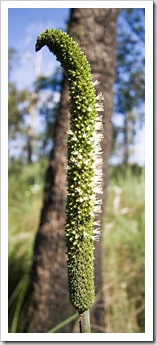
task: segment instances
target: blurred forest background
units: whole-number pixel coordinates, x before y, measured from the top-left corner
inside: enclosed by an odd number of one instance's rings
[[[63,134],[68,123],[68,102],[66,81],[61,68],[53,56],[45,49],[37,54],[34,51],[37,35],[48,28],[55,27],[69,32],[85,51],[91,65],[93,76],[100,81],[99,89],[103,94],[105,99],[103,152],[108,152],[104,156],[104,197],[101,241],[97,250],[101,255],[96,254],[96,307],[93,313],[92,332],[124,333],[145,331],[144,250],[144,123],[145,76],[144,72],[145,38],[145,26],[144,9],[92,9],[88,14],[88,9],[74,9],[23,9],[9,9],[9,50],[8,55],[9,67],[8,88],[9,92],[8,107],[8,119],[9,141],[8,145],[9,167],[9,332],[72,332],[77,313],[66,304],[67,294],[65,279],[65,261],[63,264],[64,240],[64,216],[59,218],[57,212],[62,213],[64,207],[60,201],[65,198],[65,193],[60,186],[65,184],[64,169],[57,157],[58,152],[65,154],[66,138]],[[85,41],[84,34],[86,24],[91,27]],[[102,35],[100,41],[96,40],[97,31]],[[56,176],[61,176],[59,182],[56,182]],[[34,313],[38,310],[39,320]],[[18,43],[18,33],[22,44]],[[90,52],[96,52],[93,58]],[[103,61],[103,50],[106,54]],[[63,133],[58,130],[63,127]],[[58,140],[60,134],[62,143]],[[21,25],[21,34],[18,26]],[[61,305],[64,312],[60,311]],[[52,236],[53,226],[55,230]]]

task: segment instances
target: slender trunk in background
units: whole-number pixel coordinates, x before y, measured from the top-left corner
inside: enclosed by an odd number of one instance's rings
[[[27,147],[28,151],[28,164],[30,164],[32,163],[32,159],[34,144],[34,130],[35,114],[35,110],[37,102],[37,91],[35,91],[30,95],[30,99],[29,116],[29,120],[30,122],[28,130],[28,143]]]
[[[65,214],[66,187],[66,173],[65,169],[66,159],[66,140],[67,136],[66,132],[69,124],[69,102],[68,89],[64,78],[59,111],[57,119],[55,134],[55,146],[50,156],[48,169],[46,173],[43,205],[38,232],[35,241],[30,287],[32,294],[28,309],[23,317],[25,320],[23,327],[23,332],[46,332],[69,316],[76,312],[69,301],[66,261],[65,232],[64,234]],[[105,124],[104,128],[103,153],[103,174],[104,178],[103,183],[103,211],[101,217],[101,222],[103,227],[105,210],[107,179],[107,166],[109,154],[111,138],[111,118],[113,106],[112,99],[112,90],[115,77],[115,53],[116,31],[116,21],[118,13],[117,9],[80,9],[72,9],[69,25],[69,33],[79,45],[85,53],[92,69],[93,81],[97,80],[101,82],[97,87],[97,93],[102,92],[104,96],[104,116]],[[91,310],[91,314],[92,332],[105,332],[105,309],[102,272],[102,243],[100,241],[96,243],[95,256],[95,271],[96,301]],[[72,332],[72,326],[66,326],[63,332]]]
[[[129,157],[129,145],[128,130],[128,114],[126,114],[124,120],[124,145],[123,143],[124,149],[124,153],[123,162],[126,164],[124,165],[128,165]]]

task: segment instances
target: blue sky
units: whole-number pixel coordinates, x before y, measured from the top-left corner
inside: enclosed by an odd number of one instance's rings
[[[9,47],[16,48],[19,54],[20,58],[17,65],[15,64],[11,75],[11,79],[15,82],[18,88],[30,87],[36,75],[40,74],[49,74],[53,72],[55,66],[59,65],[54,56],[47,51],[49,50],[45,47],[37,54],[35,51],[35,45],[37,36],[42,32],[48,28],[52,28],[53,27],[59,29],[66,30],[66,23],[69,17],[70,12],[70,8],[46,8],[42,9],[38,8],[33,9],[29,8],[9,8],[8,11],[8,43]]]
[[[9,10],[8,8],[9,28],[9,46],[11,45],[15,45],[20,48],[22,45],[23,47],[23,42],[25,35],[27,35],[29,28],[34,27],[33,37],[35,32],[35,27],[37,28],[41,26],[45,29],[47,28],[47,24],[49,24],[51,29],[51,27],[59,28],[64,29],[65,29],[65,25],[68,18],[69,12],[70,10],[66,8],[52,9],[53,8],[48,9],[48,8],[44,9],[38,8],[34,9],[30,8],[10,8]]]

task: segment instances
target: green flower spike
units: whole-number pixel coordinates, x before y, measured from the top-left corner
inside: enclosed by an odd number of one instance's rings
[[[36,51],[40,50],[46,44],[50,51],[55,54],[57,59],[65,70],[68,80],[71,101],[70,114],[71,112],[70,127],[68,131],[67,155],[68,160],[67,167],[68,191],[66,210],[66,226],[67,252],[67,261],[70,298],[72,304],[81,314],[88,309],[93,304],[95,292],[94,289],[94,272],[93,263],[94,257],[93,253],[94,247],[94,240],[99,239],[99,222],[94,222],[95,214],[101,210],[101,206],[100,201],[96,199],[96,195],[101,193],[102,177],[101,167],[102,165],[100,142],[102,138],[102,116],[98,116],[98,112],[103,110],[101,105],[102,95],[96,96],[94,86],[98,82],[92,83],[92,78],[90,66],[85,55],[71,37],[60,30],[51,29],[46,31],[37,37]]]

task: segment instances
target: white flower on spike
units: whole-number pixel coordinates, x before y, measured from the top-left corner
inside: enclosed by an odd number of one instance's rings
[[[101,92],[96,96],[96,100],[100,101],[104,100],[104,98],[102,94],[102,92]]]
[[[97,80],[93,82],[93,86],[99,85],[101,83]]]
[[[97,229],[94,229],[93,233],[96,235],[100,235],[100,231],[99,228],[95,228]]]
[[[96,122],[95,127],[95,132],[93,136],[94,142],[94,148],[95,154],[93,166],[95,171],[94,184],[93,189],[95,193],[95,197],[94,212],[95,215],[101,212],[101,208],[102,200],[97,198],[97,194],[103,194],[102,187],[102,181],[103,177],[102,170],[102,153],[101,142],[103,138],[103,130],[102,115],[97,114]],[[96,109],[98,112],[104,110],[102,102],[104,98],[101,92],[96,96]],[[97,228],[93,230],[93,239],[95,240],[99,240],[100,236],[100,221],[94,221],[94,225],[98,226],[97,227]],[[93,85],[97,85],[100,83],[97,81],[93,83]]]
[[[70,135],[71,135],[75,134],[70,130],[72,129],[68,129],[66,133]]]
[[[92,111],[92,107],[89,106],[88,109],[88,111]]]
[[[96,105],[96,110],[99,111],[103,111],[104,109],[104,108],[101,102],[97,102]]]

